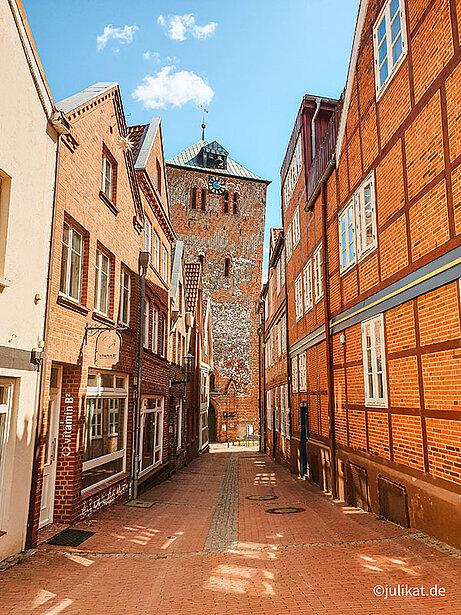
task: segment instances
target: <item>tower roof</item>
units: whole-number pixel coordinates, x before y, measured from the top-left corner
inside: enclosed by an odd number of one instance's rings
[[[203,140],[200,140],[166,162],[167,165],[176,167],[187,168],[191,168],[211,172],[216,175],[224,175],[258,181],[266,183],[270,182],[256,175],[231,158],[227,156],[227,168],[211,169],[203,165],[203,159],[200,154],[205,147],[207,151],[227,155],[227,151],[216,141],[209,143]]]

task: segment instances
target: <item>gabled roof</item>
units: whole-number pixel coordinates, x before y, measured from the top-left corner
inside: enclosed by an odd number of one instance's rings
[[[140,143],[142,142],[145,132],[147,132],[148,125],[134,125],[127,127],[129,138],[133,146],[132,150],[133,158],[136,159],[136,156],[139,149]]]
[[[284,241],[283,232],[283,228],[270,228],[269,263],[269,267],[274,267],[277,263],[279,257],[281,253]]]
[[[212,169],[202,166],[202,160],[199,154],[203,147],[209,145],[226,151],[216,140],[210,144],[206,141],[202,140],[194,144],[166,162],[167,165],[177,167],[188,168],[192,168],[209,172],[212,171],[214,175],[225,175],[264,182],[269,183],[269,181],[259,177],[229,157],[227,160],[227,169]]]
[[[135,169],[137,170],[145,168],[151,150],[160,124],[160,117],[153,117],[149,125],[132,127],[137,129],[136,131],[135,138],[138,138],[138,145],[135,151],[133,147],[133,155],[135,163]],[[139,131],[142,127],[142,132]]]
[[[201,268],[201,263],[185,263],[185,274],[186,296],[187,311],[191,312],[195,315],[196,310],[198,293],[200,284]]]
[[[214,142],[210,143],[204,147],[205,151],[215,154],[224,156],[228,156],[229,152],[222,147],[217,141],[212,141]]]
[[[99,82],[86,88],[80,92],[69,97],[57,103],[56,107],[65,113],[67,113],[85,104],[109,90],[119,85],[117,82]]]

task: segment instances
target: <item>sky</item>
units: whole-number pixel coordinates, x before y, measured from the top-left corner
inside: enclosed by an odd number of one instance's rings
[[[99,81],[117,81],[120,85],[128,125],[146,123],[154,116],[161,116],[166,159],[172,157],[201,138],[202,105],[209,111],[205,116],[207,141],[216,140],[229,151],[230,156],[258,175],[272,182],[268,189],[265,242],[265,268],[267,264],[269,228],[280,226],[280,168],[302,97],[305,93],[334,98],[339,97],[345,85],[359,0],[234,0],[226,2],[202,0],[22,0],[54,99],[59,101]]]

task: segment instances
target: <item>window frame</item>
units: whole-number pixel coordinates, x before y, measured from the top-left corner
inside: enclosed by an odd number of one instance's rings
[[[155,354],[159,354],[159,325],[160,311],[155,304],[153,304],[152,311],[152,332],[151,349]]]
[[[375,92],[377,102],[379,100],[393,79],[398,69],[403,62],[407,54],[407,33],[406,28],[405,5],[404,0],[397,0],[399,5],[392,21],[391,19],[390,8],[393,0],[387,0],[373,26],[373,45],[375,84]],[[401,37],[401,41],[402,49],[399,58],[394,62],[393,55],[392,28],[392,24],[395,20],[400,11],[400,30],[395,40]],[[381,64],[379,62],[379,44],[378,31],[384,19],[385,21],[385,35],[386,53],[385,58]],[[387,60],[388,72],[386,79],[381,84],[380,73],[380,69]]]
[[[96,250],[95,271],[95,283],[94,306],[94,311],[107,317],[110,317],[111,301],[111,282],[112,264],[110,255],[101,248],[99,246]],[[102,309],[101,302],[102,284],[103,276],[105,276],[106,290],[106,310]],[[101,263],[103,259],[107,259],[107,272],[104,272]]]
[[[152,224],[150,220],[146,215],[144,220],[143,239],[143,251],[148,252],[152,255]]]
[[[299,393],[307,392],[307,361],[306,352],[298,354],[299,362]]]
[[[292,247],[293,251],[294,251],[298,244],[300,240],[300,229],[299,210],[299,206],[297,206],[292,218],[292,235],[293,245]]]
[[[301,131],[300,129],[296,142],[284,182],[283,183],[283,193],[284,209],[286,210],[292,197],[302,169],[303,161]]]
[[[168,283],[168,250],[162,242],[161,247],[161,264],[162,268],[161,275],[164,281]]]
[[[296,320],[297,322],[301,320],[304,314],[303,295],[303,287],[302,274],[300,273],[297,277],[295,281],[294,289],[295,295],[295,308]]]
[[[101,171],[101,184],[100,189],[105,198],[109,200],[112,204],[115,202],[114,194],[115,190],[116,163],[112,157],[104,150],[102,154]],[[108,183],[110,195],[106,192]],[[111,173],[107,174],[107,167],[109,167]]]
[[[365,407],[371,407],[388,408],[387,379],[387,370],[386,351],[384,321],[384,314],[378,314],[378,315],[366,320],[361,323],[362,358],[363,368],[364,389]],[[379,397],[370,395],[370,390],[368,376],[372,376],[372,389],[377,391],[379,388],[377,385],[379,374],[382,376],[382,388],[383,396]],[[378,358],[375,352],[376,346],[376,323],[379,327],[381,344],[380,343],[381,357],[381,371],[377,369],[378,363]],[[368,369],[367,350],[367,329],[369,326],[371,331],[370,338],[371,373]]]
[[[367,255],[377,247],[377,233],[376,210],[376,197],[374,171],[368,175],[368,176],[362,183],[355,194],[355,206],[356,226],[355,233],[356,241],[357,261],[359,262]],[[363,225],[364,216],[362,212],[362,206],[364,210],[366,206],[365,197],[365,189],[370,185],[370,201],[372,209],[371,221],[373,240],[369,245],[364,248],[362,246],[364,235],[366,239],[366,225]]]
[[[324,274],[323,269],[323,259],[322,242],[319,243],[313,254],[314,283],[314,292],[315,304],[321,301],[324,295],[323,282],[323,278]]]
[[[292,393],[298,393],[299,391],[299,372],[298,359],[298,355],[297,355],[291,358],[291,365],[292,387]]]
[[[356,219],[355,194],[353,197],[339,215],[338,220],[339,248],[339,256],[340,272],[342,273],[348,270],[355,264],[357,259],[356,238]],[[349,241],[349,229],[352,229],[352,241]],[[346,257],[346,263],[343,262],[343,252]],[[350,251],[351,246],[352,247],[353,253],[351,258]],[[344,222],[344,231],[343,228],[343,220]],[[350,224],[348,219],[348,218],[350,218]]]
[[[291,222],[287,227],[285,246],[286,246],[286,258],[288,262],[291,258],[293,249],[292,242],[292,233]]]
[[[0,415],[4,415],[5,419],[3,429],[3,435],[0,429],[0,492],[2,492],[3,482],[3,474],[5,466],[4,460],[6,456],[9,439],[9,433],[12,413],[13,405],[14,388],[15,384],[14,380],[11,380],[6,378],[0,377],[0,387],[3,387],[7,389],[7,398],[5,403],[0,405]],[[1,518],[1,501],[0,499],[0,520]]]
[[[312,259],[310,258],[306,264],[303,269],[304,298],[304,311],[306,315],[313,307],[314,305],[313,295],[312,280]]]
[[[76,228],[73,224],[66,220],[63,222],[63,233],[61,245],[60,284],[59,294],[69,299],[81,304],[82,298],[83,267],[85,246],[84,245],[84,236],[82,232]],[[72,275],[72,255],[73,253],[77,254],[79,258],[78,275],[78,296],[76,297],[70,294],[71,281]],[[63,273],[64,253],[64,248],[66,248],[67,254],[65,278],[65,290],[61,289]],[[73,245],[73,241],[74,233],[80,237],[80,253],[72,247]],[[65,227],[67,226],[69,230],[69,241],[67,245],[65,242]]]
[[[160,238],[157,232],[154,229],[152,235],[153,239],[152,246],[153,246],[151,263],[155,270],[160,274]]]
[[[266,391],[266,419],[267,429],[271,430],[272,432],[272,418],[271,397],[271,390]]]
[[[120,283],[120,293],[119,316],[119,322],[125,326],[129,326],[130,322],[131,302],[131,276],[128,270],[122,266],[121,270]],[[124,312],[126,312],[127,319],[125,321],[124,317]],[[128,284],[126,287],[124,282],[127,278]]]
[[[145,297],[144,300],[143,324],[143,348],[148,350],[149,346],[149,339],[150,317],[150,301],[148,297]]]
[[[140,478],[150,472],[155,468],[162,465],[163,459],[164,416],[164,398],[160,396],[143,396],[141,403],[141,415],[139,441],[139,476]],[[143,469],[142,470],[143,446],[145,422],[145,414],[153,413],[161,415],[158,421],[158,424],[156,419],[156,428],[157,424],[161,427],[160,442],[159,447],[155,444],[157,440],[157,431],[154,436],[153,457],[154,460],[152,464]],[[155,408],[147,408],[147,402],[150,398],[160,402],[160,406]],[[159,457],[158,461],[155,461],[156,454],[159,450]]]

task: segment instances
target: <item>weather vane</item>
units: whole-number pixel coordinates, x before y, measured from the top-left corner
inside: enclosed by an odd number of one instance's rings
[[[202,141],[206,140],[205,139],[205,130],[206,126],[205,121],[205,113],[208,114],[208,110],[202,105],[199,106],[203,109],[202,119],[202,123],[201,127],[202,129]]]

